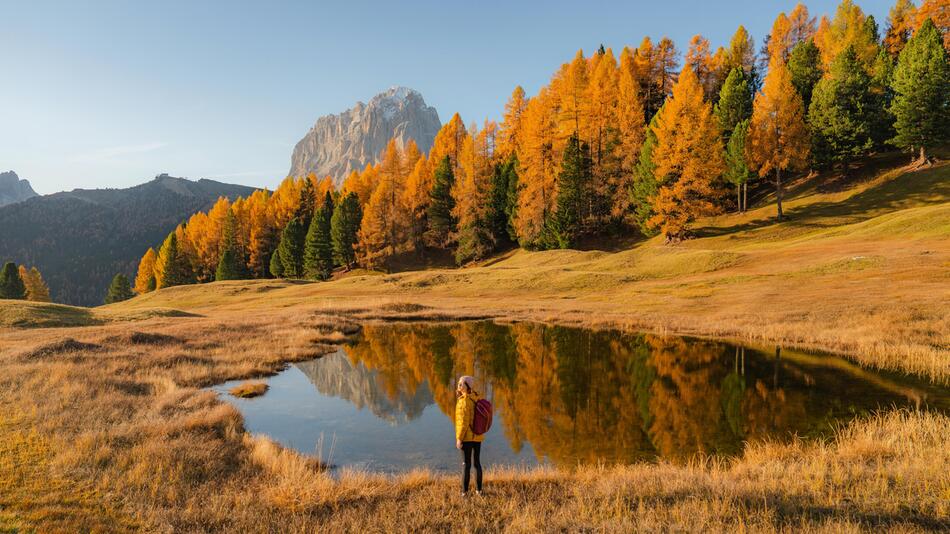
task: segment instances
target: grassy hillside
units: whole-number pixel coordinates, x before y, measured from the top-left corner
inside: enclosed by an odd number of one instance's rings
[[[791,184],[786,206],[788,221],[775,223],[775,207],[767,195],[748,213],[724,215],[699,222],[696,238],[672,247],[655,238],[637,243],[622,251],[514,251],[474,266],[458,269],[429,269],[392,274],[353,272],[329,283],[266,280],[222,283],[165,289],[102,310],[132,310],[160,307],[207,313],[289,307],[372,306],[396,301],[429,305],[442,313],[494,315],[729,337],[847,353],[866,364],[902,369],[945,380],[950,376],[950,319],[944,311],[950,290],[950,164],[912,172],[898,165],[905,160],[888,154],[871,160],[847,180],[833,173],[807,177]]]

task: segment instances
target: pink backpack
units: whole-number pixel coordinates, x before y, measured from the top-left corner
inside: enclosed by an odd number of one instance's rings
[[[471,425],[471,429],[475,435],[481,435],[487,433],[491,426],[492,420],[492,404],[486,399],[480,399],[475,403],[474,410],[474,414]]]

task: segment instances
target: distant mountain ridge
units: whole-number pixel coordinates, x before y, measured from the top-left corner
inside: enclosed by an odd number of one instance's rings
[[[53,301],[88,306],[101,304],[110,280],[118,272],[134,277],[139,259],[148,247],[158,245],[169,232],[195,212],[209,209],[221,195],[233,199],[253,193],[254,188],[223,183],[205,179],[194,181],[162,174],[147,183],[124,189],[81,189],[36,197],[0,208],[0,261],[11,261],[39,268],[48,283]]]
[[[423,152],[428,152],[442,124],[434,107],[427,106],[420,92],[404,87],[393,87],[385,92],[375,96],[366,104],[359,102],[352,108],[337,115],[329,115],[319,118],[311,129],[295,146],[291,159],[290,176],[304,176],[312,172],[321,177],[330,175],[339,186],[352,170],[360,170],[368,163],[376,163],[380,154],[393,136],[402,147],[412,138]]]
[[[31,186],[28,180],[20,178],[13,170],[0,173],[0,207],[19,202],[38,196]]]

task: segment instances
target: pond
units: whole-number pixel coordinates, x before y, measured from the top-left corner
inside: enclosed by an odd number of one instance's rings
[[[701,454],[726,456],[738,454],[747,442],[765,439],[788,441],[796,435],[811,439],[831,436],[838,425],[876,410],[912,407],[950,411],[950,392],[914,378],[866,370],[838,357],[782,350],[780,355],[721,342],[677,337],[590,330],[533,323],[500,324],[491,321],[369,324],[353,342],[320,359],[294,364],[267,381],[271,389],[262,397],[241,400],[226,394],[236,381],[213,388],[242,412],[248,432],[265,434],[285,445],[335,464],[391,473],[424,466],[434,470],[457,470],[459,456],[454,447],[454,385],[458,375],[473,374],[494,406],[495,418],[482,449],[483,463],[533,467],[538,464],[631,463],[659,458],[682,460]]]

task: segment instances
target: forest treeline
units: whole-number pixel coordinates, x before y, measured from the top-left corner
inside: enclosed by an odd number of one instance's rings
[[[746,208],[749,180],[767,180],[775,190],[778,220],[782,220],[783,183],[790,174],[837,166],[847,173],[852,160],[893,145],[927,161],[929,149],[950,141],[950,8],[945,0],[898,1],[890,11],[885,31],[852,0],[843,0],[832,17],[813,18],[803,4],[778,16],[760,49],[741,25],[727,46],[711,51],[709,41],[697,34],[682,57],[672,40],[644,38],[639,47],[624,47],[618,55],[602,46],[590,57],[579,51],[531,98],[517,86],[505,106],[502,121],[466,126],[457,113],[439,130],[430,153],[422,154],[412,141],[402,147],[391,140],[377,163],[349,174],[338,191],[331,177],[287,177],[274,192],[262,190],[232,203],[222,197],[207,213],[198,213],[170,233],[160,247],[149,249],[141,260],[134,288],[139,294],[161,287],[216,280],[273,277],[327,279],[336,267],[382,269],[395,254],[427,254],[436,249],[451,250],[459,264],[483,258],[511,245],[534,249],[570,248],[587,236],[637,231],[674,242],[688,237],[696,218]]]
[[[12,262],[6,262],[0,270],[0,299],[23,300],[38,302],[51,302],[49,289],[41,273],[35,266],[29,268],[24,265],[18,265]]]

